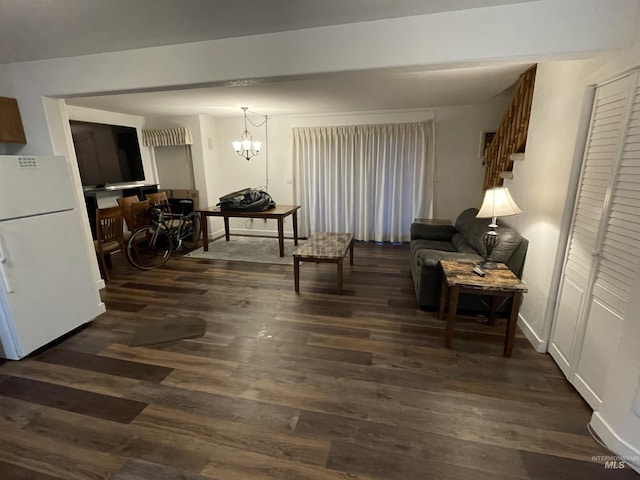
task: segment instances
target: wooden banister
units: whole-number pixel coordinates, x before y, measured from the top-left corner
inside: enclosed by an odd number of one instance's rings
[[[523,152],[526,144],[536,71],[536,64],[521,74],[512,100],[493,139],[484,152],[486,168],[483,187],[485,190],[503,185],[502,172],[511,172],[513,167],[513,162],[510,158],[511,154]]]

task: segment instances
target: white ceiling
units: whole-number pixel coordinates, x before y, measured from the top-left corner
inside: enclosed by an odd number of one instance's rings
[[[363,71],[320,75],[291,79],[278,79],[246,85],[242,82],[184,90],[101,96],[67,99],[67,104],[116,112],[147,116],[169,116],[203,114],[215,117],[237,116],[241,114],[240,106],[248,106],[252,111],[275,115],[424,108],[446,105],[467,105],[491,102],[516,82],[520,73],[529,65],[504,65],[500,66],[429,71],[417,69]]]
[[[0,64],[133,49],[249,35],[359,22],[525,2],[534,0],[0,0]]]
[[[534,0],[197,0],[0,0],[0,64],[115,51],[331,25],[518,3]],[[491,101],[515,82],[527,65],[500,65],[432,71],[423,68],[353,72],[224,84],[178,91],[151,92],[67,99],[69,104],[117,112],[147,116],[165,116],[203,114],[214,116],[240,116],[240,106],[248,106],[253,111],[271,115],[400,109],[484,103]]]

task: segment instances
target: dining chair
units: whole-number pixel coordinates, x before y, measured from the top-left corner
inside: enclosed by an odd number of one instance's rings
[[[96,239],[94,242],[95,249],[98,257],[99,263],[106,281],[110,281],[106,259],[108,255],[110,256],[112,252],[121,251],[124,255],[125,251],[123,224],[123,212],[121,206],[106,208],[98,208],[96,211]]]
[[[180,219],[170,215],[172,214],[171,205],[168,198],[166,192],[158,192],[156,193],[146,193],[145,196],[148,201],[149,201],[151,206],[161,206],[168,215],[164,216],[167,223],[172,229],[178,228],[180,224]]]
[[[138,195],[131,195],[133,196],[121,197],[117,199],[118,204],[122,209],[123,214],[127,229],[131,232],[135,230],[134,226],[134,222],[132,208],[132,204],[139,201]]]
[[[151,223],[150,212],[150,208],[151,204],[149,200],[139,201],[140,202],[131,203],[131,208],[132,226],[131,231],[126,239],[128,248],[132,248],[132,254],[138,256],[138,242],[142,242],[145,238],[140,237],[130,245],[131,241],[130,239],[133,233],[138,229]]]
[[[149,212],[151,203],[148,199],[143,201],[139,201],[131,204],[131,210],[132,228],[129,228],[132,232],[139,228],[150,224],[150,214]]]
[[[150,201],[151,205],[169,205],[170,203],[166,192],[158,192],[156,193],[146,193],[145,195],[146,199]]]

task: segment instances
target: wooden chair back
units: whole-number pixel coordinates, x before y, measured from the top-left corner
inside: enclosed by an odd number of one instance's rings
[[[145,196],[152,206],[159,205],[169,205],[169,200],[167,196],[166,192],[158,192],[156,193],[146,193]]]
[[[149,201],[151,206],[156,206],[161,207],[164,212],[166,213],[165,220],[171,229],[178,228],[181,219],[173,217],[170,203],[166,192],[158,192],[156,193],[150,193],[144,194]]]
[[[151,204],[152,203],[148,200],[136,202],[131,204],[132,226],[131,230],[133,231],[143,226],[148,225],[151,223],[149,211]]]
[[[132,195],[134,196],[121,197],[117,199],[118,204],[122,209],[123,214],[125,222],[129,231],[134,231],[134,221],[132,209],[132,205],[140,200],[137,195]]]
[[[125,252],[123,225],[124,219],[122,208],[119,206],[115,207],[96,209],[96,239],[94,243],[99,262],[106,280],[110,280],[107,268],[106,257],[112,253],[118,251]]]

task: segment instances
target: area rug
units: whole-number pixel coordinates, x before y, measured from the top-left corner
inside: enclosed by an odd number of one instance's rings
[[[172,342],[189,338],[197,338],[203,336],[206,331],[206,324],[204,320],[196,317],[197,318],[162,319],[152,320],[134,332],[128,342],[128,346],[141,346],[158,344]]]
[[[265,237],[235,236],[231,236],[228,242],[223,238],[221,238],[209,243],[209,250],[205,253],[202,247],[185,255],[187,257],[202,259],[241,261],[246,262],[280,264],[287,265],[293,265],[293,260],[292,255],[296,248],[292,239],[285,239],[284,244],[284,257],[279,257],[279,243],[277,238]],[[299,240],[299,245],[303,244]]]

